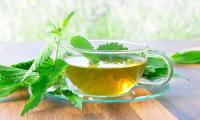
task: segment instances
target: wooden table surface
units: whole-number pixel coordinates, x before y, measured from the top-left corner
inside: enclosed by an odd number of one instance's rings
[[[75,119],[80,120],[111,120],[149,120],[173,120],[177,119],[186,120],[196,120],[200,119],[200,65],[176,65],[176,70],[182,73],[187,76],[192,80],[189,81],[178,78],[173,78],[170,82],[171,86],[171,90],[164,96],[154,99],[146,101],[133,103],[88,103],[84,104],[84,108],[82,112],[75,108],[67,102],[62,101],[48,100],[43,101],[38,107],[32,110],[29,114],[21,118],[20,113],[27,99],[16,99],[4,102],[0,102],[0,120],[67,120],[71,120]],[[34,57],[40,50],[43,44],[38,42],[20,43],[12,43],[0,43],[0,64],[9,65],[21,61],[30,59]],[[190,48],[200,48],[200,41],[146,41],[150,46],[152,48],[163,50],[169,54],[179,50]],[[17,92],[11,96],[25,96],[25,92]]]

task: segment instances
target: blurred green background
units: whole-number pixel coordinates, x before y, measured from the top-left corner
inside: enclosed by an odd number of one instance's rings
[[[38,0],[0,0],[0,41],[42,41],[52,39],[52,37],[48,34],[50,22],[57,23],[73,9],[76,13],[65,33],[64,39],[67,39],[73,35],[79,34],[85,36],[90,39],[116,39],[139,40],[196,40],[200,39],[200,0],[106,0]]]

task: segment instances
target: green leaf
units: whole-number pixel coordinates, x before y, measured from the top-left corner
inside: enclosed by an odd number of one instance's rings
[[[0,88],[0,98],[5,97],[11,94],[17,90],[21,88],[19,84],[12,84],[8,85],[4,87]]]
[[[39,74],[35,72],[33,72],[27,76],[25,80],[23,81],[21,81],[26,73],[27,72],[26,70],[10,67],[8,67],[0,65],[0,97],[4,97],[16,91],[16,90],[21,88],[22,87],[26,86],[25,82],[30,82],[37,81],[39,78]]]
[[[167,64],[163,58],[155,57],[149,57],[148,56],[147,67],[152,67],[150,66],[157,68],[167,68]]]
[[[200,50],[186,50],[188,51],[177,52],[175,53],[171,56],[173,61],[176,63],[185,64],[193,64],[200,63]]]
[[[9,83],[20,82],[20,81],[23,77],[23,76],[26,72],[26,70],[19,69],[11,67],[7,67],[7,66],[0,65],[0,72],[1,78],[1,82],[5,82]]]
[[[156,71],[152,72],[153,71],[149,70],[148,66],[146,69],[145,67],[145,70],[143,74],[143,77],[148,79],[149,80],[153,80],[158,79],[162,77],[165,77],[168,73],[168,69],[166,68],[157,68],[153,69]]]
[[[60,36],[61,34],[61,28],[54,28],[49,32],[57,36]],[[54,26],[55,26],[55,25],[54,24]]]
[[[112,42],[104,44],[98,46],[97,50],[128,50],[128,48],[123,46],[123,44],[119,44],[118,42]]]
[[[76,94],[69,90],[62,90],[63,95],[76,107],[80,109],[82,109],[82,99]]]
[[[18,63],[11,66],[12,67],[21,69],[28,70],[31,66],[33,64],[34,60],[29,60],[29,61]]]
[[[72,13],[71,11],[63,21],[62,25],[62,29],[63,29],[68,25],[70,20],[73,16],[75,12],[73,10]]]
[[[63,32],[65,27],[69,24],[70,20],[73,16],[74,15],[74,11],[71,12],[63,19],[62,24],[61,26],[57,26],[52,23],[49,24],[52,26],[52,30],[49,32],[57,36],[58,37],[60,37],[62,35],[62,31]]]
[[[147,64],[144,71],[143,76],[145,78],[150,80],[154,80],[165,76],[168,74],[168,69],[167,64],[164,59],[157,57],[149,57],[147,63]]]
[[[99,54],[98,57],[99,55],[99,60],[106,62],[109,62],[107,63],[111,62],[114,63],[112,62],[119,63],[125,61],[129,58],[131,57],[128,57],[128,54]],[[115,50],[113,51],[118,50],[128,50],[128,48],[123,46],[123,44],[120,44],[116,42],[112,42],[104,44],[98,46],[97,49],[98,50],[112,50],[110,51]]]
[[[88,40],[81,36],[75,36],[71,38],[70,42],[73,47],[78,49],[93,50],[94,50],[93,46],[92,45]],[[99,60],[98,56],[96,54],[92,53],[87,53],[81,52],[81,54],[82,54],[87,58],[88,58],[89,61],[93,64],[97,64]]]
[[[48,59],[42,64],[38,67],[37,71],[39,72],[40,76],[39,80],[31,86],[31,91],[32,93],[21,114],[22,115],[23,115],[39,104],[44,97],[48,88],[55,84],[59,79],[58,78],[64,71],[67,65],[67,64],[64,60],[60,59],[58,59],[53,62],[53,60],[52,59]]]
[[[80,109],[82,109],[82,98],[80,97],[74,92],[69,89],[66,83],[65,78],[61,77],[60,78],[59,83],[55,85],[57,86],[54,86],[57,88],[53,91],[48,92],[48,94],[59,96],[62,96],[63,97],[70,102],[76,107]]]
[[[53,42],[54,43],[50,43],[45,46],[40,53],[35,59],[34,61],[26,73],[21,81],[23,81],[34,71],[41,65],[51,56],[55,43]],[[37,81],[32,81],[31,83],[27,82],[27,84],[31,84]]]
[[[51,29],[50,32],[51,33],[55,35],[60,35],[61,33],[61,28],[57,25],[56,25],[51,22],[49,22],[49,25]]]
[[[81,36],[76,36],[72,37],[70,41],[71,45],[75,48],[82,49],[90,50],[94,50],[94,49],[91,43],[85,38]]]
[[[49,26],[50,26],[52,30],[56,30],[57,29],[56,25],[55,25],[51,22],[49,22]]]

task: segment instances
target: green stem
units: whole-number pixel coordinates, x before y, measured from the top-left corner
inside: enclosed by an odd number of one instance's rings
[[[56,60],[59,56],[60,48],[60,35],[58,35],[56,39],[56,54],[55,58]]]

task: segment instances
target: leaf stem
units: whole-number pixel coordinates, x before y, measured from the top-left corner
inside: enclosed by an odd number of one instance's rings
[[[59,54],[60,50],[60,40],[61,42],[60,36],[62,35],[58,35],[56,38],[56,50],[55,61],[59,56],[60,58]]]

